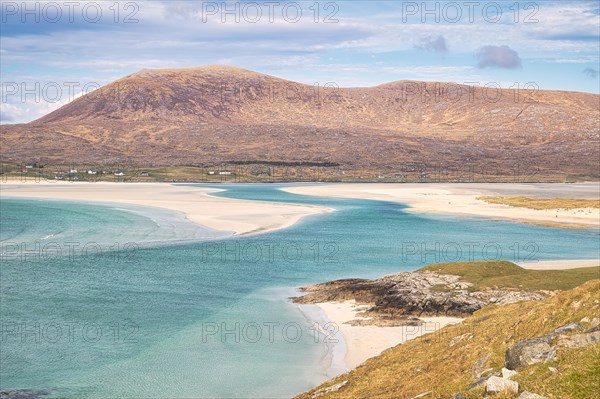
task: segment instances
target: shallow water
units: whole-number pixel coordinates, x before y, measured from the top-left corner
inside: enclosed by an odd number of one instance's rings
[[[219,195],[236,198],[314,204],[336,208],[337,212],[307,217],[293,227],[262,235],[238,237],[191,225],[179,213],[53,201],[1,200],[1,236],[3,257],[0,272],[0,311],[1,317],[0,388],[48,389],[57,397],[88,398],[119,398],[287,397],[307,389],[325,379],[326,346],[305,315],[285,299],[295,294],[294,287],[335,278],[368,277],[417,268],[427,263],[487,258],[520,261],[535,259],[595,259],[600,249],[597,229],[572,230],[445,216],[417,215],[405,212],[404,205],[375,201],[329,199],[301,196],[278,191],[279,185],[226,185]]]

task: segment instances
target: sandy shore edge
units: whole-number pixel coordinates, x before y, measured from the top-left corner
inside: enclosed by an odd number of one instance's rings
[[[328,371],[328,375],[338,375],[358,366],[368,359],[380,354],[385,350],[408,341],[436,331],[448,325],[459,323],[464,319],[451,317],[421,317],[424,324],[417,326],[384,327],[374,326],[355,326],[345,323],[359,318],[355,315],[365,307],[352,300],[340,302],[328,302],[311,305],[298,305],[302,307],[317,306],[325,316],[326,323],[330,323],[327,336],[334,340],[331,364],[335,368]],[[333,333],[331,328],[335,329]]]
[[[532,184],[506,183],[502,184],[486,183],[470,183],[466,184],[454,183],[427,183],[421,184],[405,183],[401,184],[389,183],[350,183],[346,184],[326,184],[281,188],[285,191],[296,194],[325,197],[376,200],[402,203],[409,206],[408,211],[420,213],[432,213],[482,217],[490,219],[507,220],[556,227],[587,228],[600,228],[600,209],[596,208],[545,210],[538,210],[491,204],[477,198],[485,196],[545,196],[572,197],[579,189],[581,198],[599,198],[600,185],[596,184],[569,185],[565,184]]]
[[[232,233],[236,235],[249,235],[269,232],[290,227],[306,216],[320,214],[335,211],[330,208],[307,205],[232,199],[210,195],[224,190],[205,187],[181,186],[165,183],[55,182],[26,182],[8,181],[0,184],[0,198],[41,199],[76,201],[112,205],[117,204],[160,208],[184,213],[191,222],[213,229]]]

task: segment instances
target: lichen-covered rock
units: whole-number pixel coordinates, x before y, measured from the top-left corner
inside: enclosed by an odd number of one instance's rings
[[[503,378],[494,376],[489,378],[486,383],[486,393],[510,393],[517,394],[519,389],[519,385],[517,382]]]
[[[600,341],[600,331],[595,331],[590,333],[574,334],[559,337],[557,344],[559,347],[572,348],[582,348],[592,344]]]

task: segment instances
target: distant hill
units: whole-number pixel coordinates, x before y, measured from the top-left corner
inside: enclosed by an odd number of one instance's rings
[[[390,170],[410,163],[465,169],[470,165],[479,170],[536,168],[541,175],[573,175],[598,178],[600,95],[572,92],[486,89],[451,84],[401,81],[368,88],[343,88],[310,86],[234,67],[207,66],[187,69],[143,70],[113,82],[31,123],[1,126],[0,155],[4,161],[23,162],[71,163],[88,162],[109,164],[118,161],[144,166],[211,165],[233,163],[280,162],[307,162],[338,165],[352,174],[360,170]]]

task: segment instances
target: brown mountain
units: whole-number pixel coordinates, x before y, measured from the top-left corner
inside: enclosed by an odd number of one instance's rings
[[[487,170],[535,169],[547,176],[573,175],[599,177],[599,95],[573,92],[487,89],[452,84],[401,81],[368,88],[342,88],[309,86],[233,67],[208,66],[185,69],[143,70],[118,80],[28,124],[2,126],[0,154],[3,160],[17,162],[40,161],[48,163],[113,163],[117,161],[146,166],[201,165],[254,162],[306,162],[338,165],[351,173],[361,170],[397,170],[401,165],[416,164],[453,168]]]

